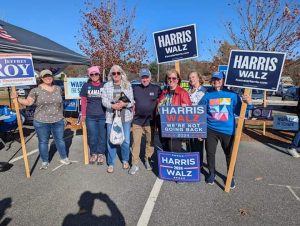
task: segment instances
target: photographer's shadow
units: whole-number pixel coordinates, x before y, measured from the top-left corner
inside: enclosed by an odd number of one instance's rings
[[[66,216],[63,222],[62,226],[85,225],[89,225],[93,226],[100,225],[102,226],[107,225],[124,226],[126,225],[124,217],[114,202],[110,199],[108,195],[103,193],[92,193],[89,191],[85,191],[81,196],[78,202],[79,209],[77,214],[70,214]],[[95,199],[104,202],[107,206],[111,213],[111,215],[107,215],[105,214],[97,216],[92,213],[94,205]]]

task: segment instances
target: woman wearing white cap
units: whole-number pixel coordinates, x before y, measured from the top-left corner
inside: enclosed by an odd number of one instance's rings
[[[68,166],[71,163],[67,156],[66,148],[65,143],[63,138],[64,134],[64,127],[63,106],[62,91],[60,87],[53,84],[53,75],[51,71],[46,69],[41,71],[39,76],[38,87],[32,89],[26,99],[20,99],[17,94],[12,95],[12,98],[16,98],[19,103],[26,106],[30,106],[34,104],[36,107],[34,115],[34,119],[33,124],[37,133],[39,146],[39,150],[42,161],[41,169],[47,169],[49,162],[49,158],[48,147],[50,135],[52,133],[55,144],[61,158],[60,162]]]

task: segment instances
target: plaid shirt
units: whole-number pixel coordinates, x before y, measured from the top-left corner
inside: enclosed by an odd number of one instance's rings
[[[112,81],[108,81],[104,86],[102,92],[102,103],[105,108],[106,106],[106,123],[108,123],[112,124],[113,118],[113,111],[114,111],[111,106],[113,105],[110,103],[114,101],[113,97],[114,87],[114,86]],[[133,117],[132,110],[132,108],[134,105],[133,91],[131,86],[130,83],[127,89],[123,89],[125,88],[121,86],[121,92],[124,92],[126,96],[130,99],[130,104],[129,102],[125,110],[125,122],[131,121]]]

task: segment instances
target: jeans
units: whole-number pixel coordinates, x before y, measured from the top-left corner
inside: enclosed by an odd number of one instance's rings
[[[93,154],[104,154],[106,149],[106,135],[105,118],[101,118],[98,116],[87,116],[86,118],[86,122],[88,137],[88,142],[91,156]]]
[[[294,148],[298,150],[299,148],[300,150],[300,129],[295,135],[290,146],[292,148]]]
[[[122,162],[127,162],[129,161],[130,147],[130,137],[131,125],[131,121],[127,122],[122,122],[125,139],[121,146],[120,144],[121,152]],[[112,167],[115,163],[115,160],[117,152],[117,149],[118,145],[113,145],[110,141],[110,134],[112,126],[112,124],[108,123],[107,124],[107,146],[108,150],[107,159],[108,165],[112,165]]]
[[[44,162],[48,162],[49,160],[48,146],[49,144],[50,133],[52,133],[55,144],[58,151],[61,159],[63,159],[67,158],[66,149],[64,138],[64,119],[63,119],[59,121],[54,123],[43,123],[35,120],[34,119],[33,124],[37,133],[38,139],[39,152],[42,160]]]

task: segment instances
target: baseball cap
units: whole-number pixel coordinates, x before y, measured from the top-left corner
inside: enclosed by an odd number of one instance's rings
[[[50,75],[53,76],[53,73],[48,69],[44,69],[46,70],[42,70],[39,75],[40,78],[42,78],[46,75]]]
[[[150,73],[149,69],[145,68],[141,68],[143,69],[140,69],[139,74],[140,77],[147,76],[147,77],[151,77],[151,71]]]
[[[215,79],[213,78],[218,79],[224,79],[225,77],[225,76],[224,72],[214,72],[212,75],[212,79]]]

